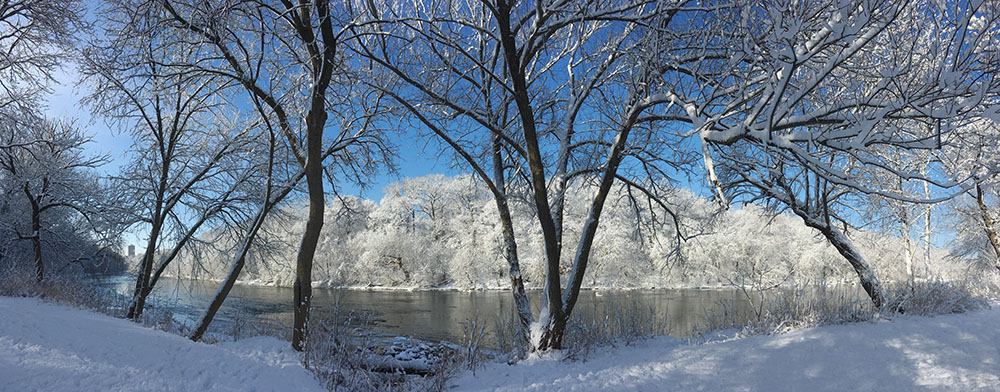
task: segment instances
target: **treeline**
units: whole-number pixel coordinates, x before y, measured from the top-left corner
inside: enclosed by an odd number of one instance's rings
[[[676,223],[670,216],[656,216],[628,196],[625,188],[616,188],[594,245],[592,264],[584,287],[605,288],[653,288],[752,285],[763,287],[786,284],[855,283],[856,274],[826,240],[795,218],[753,205],[727,210],[685,189],[673,189],[669,197],[678,215]],[[430,175],[389,184],[380,202],[348,196],[331,200],[326,213],[326,221],[315,261],[314,284],[339,287],[417,289],[509,289],[501,231],[488,192],[473,176]],[[244,272],[243,282],[287,286],[293,281],[295,246],[303,228],[301,208],[289,207],[263,240],[260,253]],[[907,273],[901,260],[907,246],[899,236],[864,230],[849,231],[863,253],[870,258],[876,272],[887,281],[907,281]],[[541,234],[529,202],[513,203],[517,234],[526,240],[519,244],[525,282],[528,287],[540,288],[544,283],[545,266]],[[188,254],[168,274],[189,278],[223,279],[226,273],[228,254],[213,249],[227,249],[228,235],[216,232],[202,238],[202,247]],[[968,266],[963,259],[949,258],[944,250],[933,248],[928,256],[920,249],[915,272],[917,279],[960,277]],[[566,233],[579,233],[586,215],[583,204],[575,201],[593,192],[592,187],[574,187],[568,194]],[[565,243],[565,249],[576,249],[576,243]]]

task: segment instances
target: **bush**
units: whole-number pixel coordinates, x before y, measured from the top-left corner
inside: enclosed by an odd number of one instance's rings
[[[888,291],[886,309],[892,312],[903,314],[924,315],[931,315],[961,313],[990,307],[987,299],[976,292],[970,282],[957,282],[927,281],[929,282],[916,282],[912,290],[906,285],[894,286]]]
[[[889,286],[886,291],[887,302],[881,311],[876,311],[867,296],[854,290],[830,289],[824,286],[814,290],[797,287],[764,300],[763,312],[756,316],[736,312],[734,304],[720,304],[723,311],[708,320],[694,335],[704,337],[725,329],[736,329],[735,337],[778,334],[804,328],[868,321],[900,314],[925,316],[966,312],[988,307],[988,302],[982,291],[982,285],[963,282],[930,281],[916,283],[912,290],[905,284]]]
[[[459,360],[457,346],[425,342],[399,337],[389,340],[382,338],[375,332],[371,313],[347,312],[340,310],[339,301],[335,303],[329,312],[313,312],[304,358],[306,368],[311,370],[326,388],[333,391],[439,391],[444,389],[446,382],[456,371]]]
[[[575,312],[568,323],[564,344],[567,359],[580,359],[584,361],[588,360],[593,351],[602,347],[613,347],[619,345],[629,346],[639,341],[666,334],[668,330],[668,320],[663,316],[657,315],[654,308],[630,301],[622,301],[606,307],[603,312],[598,310],[596,304],[592,311],[584,313],[579,311]]]

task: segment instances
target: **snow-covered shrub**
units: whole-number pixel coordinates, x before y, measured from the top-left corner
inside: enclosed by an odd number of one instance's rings
[[[112,305],[118,302],[117,294],[110,290],[99,287],[93,282],[78,274],[50,274],[45,280],[38,282],[35,277],[34,270],[29,268],[13,267],[5,267],[0,273],[0,296],[36,297],[64,304],[95,310],[107,312],[115,312]]]
[[[813,283],[798,283],[793,286],[759,293],[761,302],[753,304],[756,308],[748,309],[742,304],[746,299],[724,301],[717,304],[717,311],[710,313],[705,321],[696,326],[691,335],[702,340],[712,340],[720,334],[728,338],[785,333],[797,329],[870,320],[876,315],[871,302],[860,288],[855,286],[828,285],[823,282]]]
[[[647,338],[666,335],[668,331],[668,321],[665,314],[657,314],[655,308],[627,300],[617,300],[599,307],[595,304],[592,308],[577,308],[569,321],[563,341],[563,353],[566,359],[587,361],[594,351],[603,347],[621,345],[628,346]],[[527,357],[529,353],[530,347],[513,309],[499,313],[494,319],[494,325],[489,331],[491,350],[484,350],[486,356],[497,362],[514,363]]]
[[[829,289],[825,288],[814,290],[809,287],[795,287],[789,292],[777,296],[766,303],[764,312],[758,318],[750,318],[740,331],[740,335],[749,336],[767,334],[779,334],[799,329],[827,325],[867,321],[874,318],[875,313],[870,301],[853,287]]]
[[[991,268],[989,271],[973,275],[970,279],[969,288],[974,295],[989,298],[996,299],[1000,298],[1000,272]]]
[[[323,385],[331,391],[442,391],[449,377],[456,373],[454,350],[443,344],[431,344],[401,337],[387,341],[376,331],[372,313],[347,311],[340,308],[337,300],[329,311],[316,311],[310,325],[304,356],[304,366],[313,372]]]
[[[494,318],[494,327],[490,334],[493,338],[493,346],[499,355],[496,359],[500,362],[513,363],[526,357],[530,349],[530,345],[524,331],[520,326],[520,322],[515,312],[512,308],[502,312]]]
[[[370,315],[362,313],[349,313],[339,311],[339,306],[335,305],[331,312],[314,313],[317,317],[312,318],[304,356],[304,366],[313,372],[322,383],[330,390],[360,391],[365,390],[383,390],[394,381],[369,370],[366,365],[369,355],[363,348],[373,346],[373,337],[369,334],[363,333],[372,327]]]
[[[862,322],[898,313],[910,315],[930,315],[966,312],[988,307],[988,301],[979,293],[980,283],[936,281],[918,281],[911,292],[907,284],[891,284],[887,291],[887,302],[881,312],[877,312],[861,289],[857,286],[797,285],[793,288],[774,291],[763,298],[763,310],[759,315],[737,310],[742,308],[732,303],[724,304],[693,334],[704,336],[723,330],[735,330],[735,337],[778,334],[800,329],[827,325]]]
[[[976,295],[968,282],[947,282],[937,280],[926,282],[917,282],[912,290],[906,285],[893,285],[888,291],[886,309],[903,314],[924,315],[930,315],[960,313],[981,309],[989,306],[988,301],[983,297]]]
[[[86,309],[115,317],[125,317],[131,298],[106,287],[100,287],[97,282],[80,275],[71,273],[51,274],[41,282],[36,281],[33,268],[13,268],[5,267],[0,272],[0,296],[35,297],[60,304]],[[140,322],[144,325],[169,332],[177,332],[177,327],[170,310],[149,303],[141,318]]]
[[[656,336],[666,335],[668,330],[668,322],[665,315],[658,315],[654,308],[635,302],[624,300],[609,304],[600,309],[596,305],[591,309],[579,309],[575,311],[568,324],[567,331],[563,341],[566,358],[574,360],[578,359],[586,361],[594,350],[603,347],[620,345],[629,346],[636,342]]]
[[[461,343],[459,352],[464,368],[474,373],[477,369],[484,366],[485,362],[488,358],[484,347],[485,339],[488,335],[486,322],[477,315],[463,324],[463,338]]]
[[[40,295],[40,285],[36,280],[34,273],[26,268],[22,268],[11,265],[0,269],[0,296],[23,297],[34,297]]]

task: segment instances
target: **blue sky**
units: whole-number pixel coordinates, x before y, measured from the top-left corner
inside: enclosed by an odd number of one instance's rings
[[[128,162],[127,154],[133,140],[127,130],[110,128],[104,118],[91,116],[90,109],[80,104],[80,99],[88,94],[89,87],[85,85],[77,86],[78,75],[73,67],[66,67],[53,75],[57,83],[51,86],[52,92],[47,98],[46,114],[52,118],[63,119],[77,119],[77,125],[85,129],[94,141],[86,146],[91,154],[108,156],[109,162],[99,169],[100,173],[111,176],[118,174],[122,166]],[[338,190],[344,195],[358,195],[377,201],[382,198],[384,188],[389,184],[404,178],[418,177],[434,173],[452,175],[464,172],[463,168],[451,168],[451,161],[447,155],[438,157],[439,150],[435,144],[428,145],[424,142],[404,144],[393,141],[398,147],[397,174],[389,174],[383,171],[369,179],[369,186],[364,189],[352,184],[341,184]],[[146,233],[140,228],[132,230],[125,235],[125,246],[132,244],[141,249],[145,241]]]
[[[53,93],[49,95],[46,114],[54,118],[76,118],[80,127],[84,128],[93,139],[88,148],[92,154],[107,154],[111,160],[99,170],[107,175],[116,175],[127,161],[127,152],[133,141],[127,131],[110,128],[103,117],[91,117],[89,109],[80,104],[80,99],[89,93],[87,85],[76,86],[78,75],[73,68],[67,67],[54,75],[58,83],[52,86]],[[363,190],[356,185],[342,184],[339,188],[344,194],[359,195],[375,200],[381,199],[383,189],[390,183],[405,178],[418,177],[434,173],[440,173],[452,175],[464,172],[463,168],[452,168],[450,158],[446,155],[439,157],[439,148],[435,145],[424,142],[414,143],[404,143],[393,141],[398,148],[397,174],[393,175],[382,172],[370,179],[370,186]]]

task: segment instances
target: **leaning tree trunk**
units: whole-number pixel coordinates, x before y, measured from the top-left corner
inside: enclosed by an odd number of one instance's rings
[[[193,341],[197,341],[201,339],[204,334],[233,287],[241,272],[245,265],[245,261],[253,242],[267,215],[273,204],[266,202],[267,204],[261,208],[253,224],[245,236],[244,241],[237,255],[232,264],[231,269],[225,280],[220,286],[208,307],[198,323],[194,331],[189,337]]]
[[[150,282],[150,277],[157,244],[157,239],[159,235],[161,225],[156,223],[161,221],[157,218],[154,218],[154,222],[142,261],[139,269],[134,292],[126,317],[138,322],[144,309],[145,302],[148,295],[151,291]],[[159,218],[159,212],[155,215]]]
[[[984,228],[990,243],[994,250],[994,254],[997,256],[994,265],[994,267],[1000,270],[1000,235],[998,235],[994,221],[985,202],[985,198],[984,193],[980,184],[976,184],[976,200],[980,210]]]
[[[271,177],[274,164],[274,137],[272,133],[271,137],[272,149],[267,163],[268,171],[268,177],[264,194],[263,202],[253,222],[244,237],[244,241],[237,255],[225,280],[220,286],[209,306],[201,318],[195,330],[189,337],[193,341],[199,341],[204,334],[233,287],[245,265],[245,261],[253,242],[256,237],[266,218],[274,207],[284,199],[293,189],[295,184],[299,182],[305,174],[305,170],[301,171],[291,179],[285,187],[272,197],[272,181]]]
[[[806,224],[820,231],[842,256],[851,264],[858,276],[862,286],[870,298],[873,304],[876,309],[881,309],[886,302],[883,287],[877,278],[867,262],[853,243],[846,235],[834,226],[827,224],[810,224],[808,219]]]
[[[245,260],[252,242],[252,237],[247,237],[235,259],[232,265],[229,273],[215,294],[212,301],[206,309],[199,321],[195,329],[189,337],[192,341],[196,341],[200,340],[206,331],[234,285],[240,274],[245,264]]]

